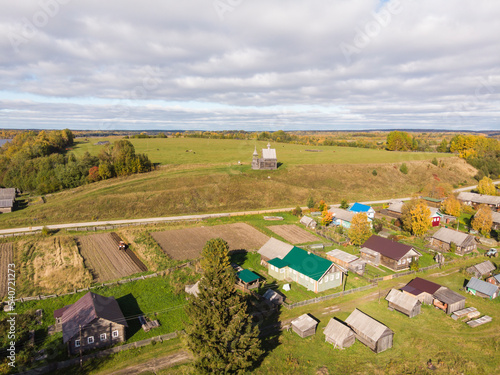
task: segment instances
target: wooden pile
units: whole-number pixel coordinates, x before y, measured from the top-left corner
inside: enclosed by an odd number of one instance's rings
[[[141,324],[142,329],[146,332],[150,331],[149,330],[160,326],[158,320],[151,321],[146,319],[144,316],[139,316],[139,320]]]
[[[492,317],[486,315],[478,319],[467,322],[468,325],[473,328],[490,322],[492,321]]]
[[[464,309],[460,310],[454,312],[451,316],[454,320],[456,320],[464,318],[471,319],[480,316],[480,312],[474,307],[469,307]]]

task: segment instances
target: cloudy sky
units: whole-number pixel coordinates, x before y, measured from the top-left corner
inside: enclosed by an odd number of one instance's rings
[[[311,0],[307,1],[235,0],[105,0],[32,0],[14,1],[0,0],[0,128],[143,129],[285,130],[302,129],[376,129],[409,128],[413,129],[500,130],[500,2],[496,0]]]

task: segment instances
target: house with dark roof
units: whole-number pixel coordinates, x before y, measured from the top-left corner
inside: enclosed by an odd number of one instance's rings
[[[498,297],[499,291],[499,287],[488,282],[479,279],[474,277],[472,277],[469,281],[466,286],[466,290],[471,294],[485,298],[493,299]]]
[[[54,311],[54,317],[56,321],[56,330],[62,330],[63,336],[63,343],[67,344],[69,353],[74,354],[83,351],[113,345],[117,343],[125,341],[125,328],[128,327],[126,320],[117,302],[114,297],[105,297],[91,292],[90,291],[73,304]]]
[[[355,333],[356,338],[365,345],[369,347],[374,353],[379,353],[393,347],[393,340],[394,332],[385,325],[357,309],[355,309],[348,317],[345,322]]]
[[[407,245],[382,237],[373,234],[362,246],[360,250],[361,258],[362,259],[377,266],[382,265],[395,271],[407,269],[413,259],[417,260],[422,255],[411,246]]]
[[[273,170],[277,169],[277,162],[276,149],[272,149],[269,142],[266,149],[262,149],[262,158],[259,158],[256,147],[253,154],[252,165],[252,169],[257,170]]]
[[[352,205],[352,206],[348,208],[348,211],[356,213],[358,213],[362,212],[367,214],[369,220],[373,220],[375,216],[375,211],[371,206],[365,205],[357,202]]]
[[[409,282],[407,285],[401,288],[402,291],[416,297],[420,301],[426,304],[433,305],[444,311],[448,314],[450,314],[465,307],[465,297],[455,292],[448,288],[424,279],[417,277]]]
[[[333,262],[294,246],[287,255],[281,259],[277,257],[268,261],[268,274],[278,280],[283,280],[292,281],[297,283],[316,293],[342,285],[343,278],[343,274],[342,270],[335,266]]]
[[[492,275],[492,272],[494,272],[496,268],[494,264],[489,260],[485,261],[480,263],[469,267],[465,270],[469,273],[472,274],[477,278],[481,279],[479,278],[490,276]]]
[[[271,259],[277,258],[282,259],[287,255],[294,246],[281,241],[271,237],[258,251],[261,257],[261,264],[267,267],[267,262]]]
[[[451,229],[443,227],[438,230],[432,237],[429,244],[439,250],[449,251],[452,243],[456,245],[455,253],[458,255],[462,255],[470,253],[476,249],[477,245],[474,236]]]

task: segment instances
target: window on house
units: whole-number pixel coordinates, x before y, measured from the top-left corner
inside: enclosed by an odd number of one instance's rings
[[[304,278],[304,275],[302,274],[300,274],[300,278]]]
[[[340,273],[337,273],[336,275],[336,279],[339,279],[340,275]]]
[[[281,273],[285,273],[285,269],[284,268],[280,270]]]
[[[75,347],[80,347],[80,340],[75,340]]]
[[[113,338],[117,338],[119,335],[118,330],[116,330],[112,332],[112,336]]]
[[[89,336],[87,339],[87,343],[90,344],[94,343],[94,338],[93,336]]]
[[[102,341],[106,340],[106,333],[102,333],[104,334],[100,334],[100,340]]]
[[[305,281],[309,281],[309,277],[305,276]]]

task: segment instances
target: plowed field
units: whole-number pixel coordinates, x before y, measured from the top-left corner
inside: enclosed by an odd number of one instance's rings
[[[116,233],[105,233],[86,236],[78,237],[77,242],[80,252],[84,259],[86,267],[91,271],[94,281],[101,282],[124,277],[140,272],[147,271],[146,267],[129,248],[125,251],[118,249],[118,244],[121,239]]]
[[[267,228],[283,238],[289,242],[293,244],[300,244],[310,242],[318,241],[319,238],[303,229],[295,225],[291,224],[289,225],[278,225],[268,226]]]
[[[255,250],[260,248],[270,238],[248,224],[242,223],[235,224],[231,224],[206,227],[199,227],[189,228],[159,232],[152,232],[151,234],[166,254],[176,260],[180,260],[195,259],[199,257],[206,242],[211,239],[219,237],[228,242],[230,250],[237,250],[241,249],[250,250]]]
[[[8,287],[8,264],[13,262],[13,247],[12,243],[7,243],[5,244],[0,244],[0,299],[7,295]]]

